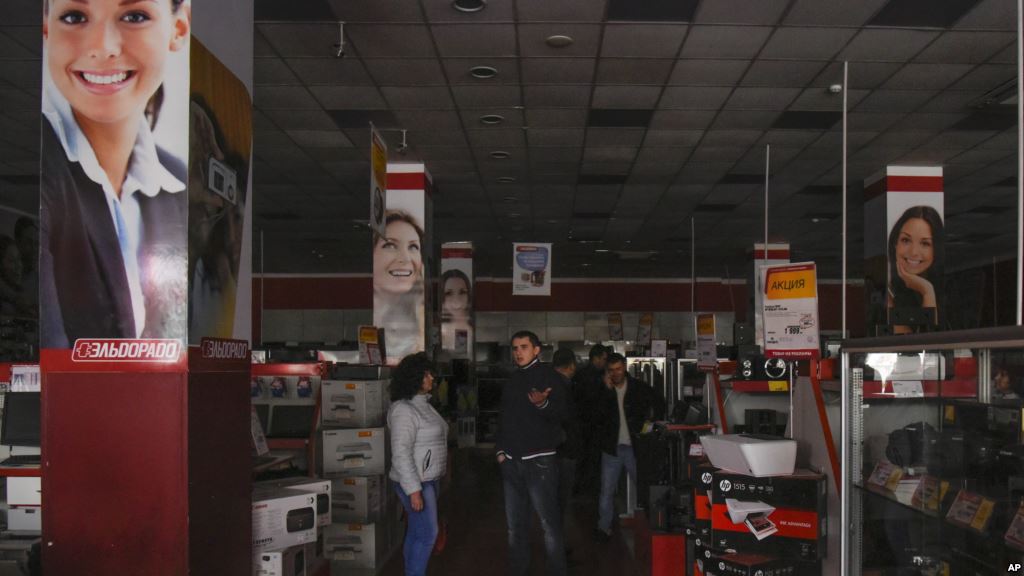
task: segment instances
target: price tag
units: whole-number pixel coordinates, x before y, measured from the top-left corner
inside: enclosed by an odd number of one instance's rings
[[[789,390],[788,381],[778,380],[769,380],[768,385],[769,391],[774,392],[784,392]]]
[[[698,443],[694,443],[690,445],[689,452],[689,456],[698,458],[703,457],[704,453],[702,444]]]
[[[364,457],[356,457],[344,460],[343,465],[344,468],[356,468],[364,466]]]
[[[355,559],[355,555],[354,551],[348,550],[343,551],[338,551],[334,553],[334,559],[344,561],[350,561]]]
[[[898,397],[923,397],[924,393],[923,386],[921,381],[893,381],[892,383],[894,394]]]

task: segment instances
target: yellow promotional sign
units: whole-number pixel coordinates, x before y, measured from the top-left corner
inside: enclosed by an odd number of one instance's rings
[[[698,335],[713,335],[715,332],[715,321],[714,316],[709,314],[705,315],[698,315],[698,322],[697,331]]]
[[[697,338],[698,368],[705,371],[713,371],[717,366],[716,328],[715,317],[713,314],[697,314]]]
[[[798,359],[803,358],[815,358],[819,356],[819,324],[817,292],[816,267],[814,263],[796,263],[784,265],[763,267],[765,281],[762,308],[764,332],[764,353],[769,357]]]
[[[773,300],[803,298],[816,298],[816,275],[814,267],[791,270],[770,270],[767,277],[765,287],[767,300]]]

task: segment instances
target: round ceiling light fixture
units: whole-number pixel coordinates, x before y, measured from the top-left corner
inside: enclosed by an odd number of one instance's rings
[[[567,35],[553,35],[548,37],[547,37],[545,41],[548,46],[554,48],[564,48],[574,44],[574,39]]]
[[[494,67],[481,65],[482,66],[475,66],[470,69],[471,76],[478,79],[489,79],[493,78],[498,74],[498,70]]]
[[[492,151],[490,154],[491,157],[495,159],[507,159],[511,156],[509,152],[505,151],[499,151]]]
[[[516,181],[516,178],[511,176],[500,176],[495,180],[499,183],[511,183]]]
[[[503,116],[496,114],[488,114],[486,115],[480,116],[479,120],[482,124],[489,125],[495,125],[499,124],[503,122],[505,118]]]
[[[485,8],[486,4],[486,0],[454,0],[452,3],[452,7],[459,12],[469,13],[478,12]]]

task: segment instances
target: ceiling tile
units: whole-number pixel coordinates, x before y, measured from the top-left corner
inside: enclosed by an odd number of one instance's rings
[[[848,68],[849,84],[852,89],[873,89],[878,87],[893,74],[901,68],[902,64],[896,63],[854,62],[849,64]],[[812,86],[827,87],[834,84],[843,84],[843,63],[833,63],[826,66],[813,82]]]
[[[587,130],[585,144],[588,147],[613,146],[639,146],[644,138],[645,130],[632,128],[600,128],[592,127]]]
[[[515,20],[515,6],[513,2],[491,2],[487,4],[485,9],[477,12],[466,13],[455,9],[452,2],[424,2],[422,4],[427,20],[434,23],[443,22],[466,23],[511,22]]]
[[[582,58],[522,58],[520,62],[523,84],[588,84],[593,81],[595,60]]]
[[[392,87],[384,86],[380,90],[392,109],[415,109],[419,108],[432,109],[452,109],[454,105],[448,87],[444,86],[416,87]]]
[[[565,146],[578,147],[583,145],[585,132],[583,128],[577,129],[559,129],[531,128],[528,132],[528,138],[531,146]]]
[[[983,29],[1014,30],[1014,25],[1017,20],[1016,7],[1014,3],[1004,0],[983,0],[976,7],[961,18],[953,27],[959,29]]]
[[[672,85],[697,86],[701,85],[730,86],[736,84],[750,64],[744,60],[679,60],[676,64],[668,83]]]
[[[893,127],[898,130],[943,130],[949,127],[968,116],[966,113],[955,114],[951,113],[925,113],[915,112],[905,116],[897,123]]]
[[[918,55],[916,61],[950,64],[970,64],[983,63],[1008,45],[1013,44],[1015,40],[1015,35],[1011,33],[985,32],[971,32],[949,31],[943,34]]]
[[[518,62],[517,58],[505,58],[491,57],[489,58],[449,58],[443,60],[444,70],[450,83],[455,84],[489,85],[498,84],[519,84]],[[482,79],[472,76],[471,69],[478,66],[487,66],[497,70],[497,75],[488,79]]]
[[[616,86],[599,85],[594,88],[593,98],[591,104],[593,108],[602,109],[612,108],[617,109],[640,109],[649,110],[654,108],[661,93],[661,87],[655,86]]]
[[[567,22],[602,22],[604,18],[605,2],[595,2],[588,0],[579,0],[552,2],[548,0],[517,0],[516,5],[519,21],[524,22],[546,21]]]
[[[667,59],[634,59],[603,58],[599,59],[596,84],[626,84],[631,85],[654,84],[663,85],[673,66],[675,60]]]
[[[301,58],[286,60],[287,65],[292,69],[301,81],[307,85],[328,84],[363,85],[371,85],[373,82],[363,66],[360,60],[353,58]]]
[[[772,110],[763,111],[759,110],[723,110],[717,117],[712,127],[717,130],[725,129],[740,130],[766,130],[771,127],[780,114],[778,111]]]
[[[696,146],[702,137],[704,132],[700,130],[648,130],[644,142],[644,146],[689,147]]]
[[[461,131],[449,132],[443,132],[428,130],[409,131],[407,134],[408,141],[412,142],[416,145],[433,146],[450,146],[465,147],[469,145]]]
[[[726,109],[760,110],[758,109],[777,110],[785,109],[796,97],[802,91],[797,88],[772,88],[750,87],[739,87],[733,93],[725,105]]]
[[[797,0],[783,21],[789,25],[828,26],[861,26],[890,0],[864,0],[857,2],[849,2],[845,0]]]
[[[414,130],[437,130],[460,131],[462,128],[458,114],[452,110],[397,110],[394,114],[398,124],[405,129]]]
[[[597,57],[601,32],[601,27],[597,25],[581,24],[521,24],[517,26],[519,37],[519,55],[523,57],[587,57],[592,58]],[[552,48],[545,43],[546,39],[553,35],[565,35],[571,37],[574,41],[570,46],[559,48]]]
[[[307,89],[300,86],[262,86],[255,90],[254,105],[264,110],[277,109],[319,109],[320,106]]]
[[[674,24],[629,24],[609,23],[605,27],[602,43],[601,57],[610,57],[672,58],[676,57],[680,45],[686,34],[687,26]]]
[[[938,36],[938,32],[918,30],[896,29],[862,29],[840,54],[839,58],[850,61],[892,61],[901,62],[911,58]]]
[[[5,27],[0,36],[0,53],[4,54],[4,58],[29,59],[41,56],[41,47],[42,41],[38,26],[27,26],[25,27]]]
[[[495,85],[489,86],[478,86],[458,85],[451,88],[457,104],[460,108],[512,107],[520,105],[520,97],[518,87],[514,86]]]
[[[688,159],[693,149],[692,147],[652,147],[644,146],[640,151],[636,159],[637,164],[643,164],[662,163],[674,166],[673,173]]]
[[[757,60],[751,65],[741,82],[742,86],[803,87],[823,69],[825,63],[810,61],[789,61]]]
[[[312,130],[321,129],[325,126],[333,126],[334,123],[331,117],[321,109],[311,110],[276,109],[264,111],[264,114],[279,128],[285,130]]]
[[[830,60],[850,39],[855,33],[856,29],[834,28],[783,27],[778,29],[767,43],[760,56],[762,58]]]
[[[757,130],[709,130],[705,135],[701,145],[715,147],[746,147],[751,145],[761,137],[762,132]]]
[[[333,45],[339,41],[339,28],[337,24],[292,23],[294,24],[277,23],[271,24],[257,23],[256,27],[268,44],[273,48],[277,55],[285,58],[298,57],[306,57],[325,58],[334,56]],[[346,27],[346,35],[350,28]],[[262,49],[259,54],[264,55]]]
[[[589,104],[591,89],[586,85],[575,85],[571,86],[523,86],[525,105],[529,109],[535,107],[552,107],[556,108],[563,107],[568,108],[585,107]]]
[[[984,93],[980,91],[957,91],[947,90],[941,92],[934,98],[927,102],[920,110],[922,112],[937,112],[941,113],[958,112],[968,112],[973,109],[972,105],[983,99]]]
[[[667,110],[656,110],[652,116],[651,121],[647,127],[652,130],[702,130],[708,126],[715,117],[715,111],[689,111]]]
[[[516,46],[515,27],[511,24],[496,24],[475,23],[469,24],[435,25],[431,27],[438,51],[443,58],[462,57],[511,57],[516,56]]]
[[[339,130],[288,130],[287,133],[298,145],[307,148],[328,148],[349,147],[353,146],[346,136]]]
[[[742,0],[717,0],[713,2],[700,2],[693,22],[704,24],[756,24],[771,25],[776,24],[784,11],[789,4],[789,0],[765,0],[753,3]]]
[[[433,44],[427,27],[423,25],[367,24],[347,24],[345,28],[345,34],[355,46],[362,58],[395,58],[399,57],[422,58],[429,58],[435,55]],[[336,38],[331,42],[337,42]]]
[[[720,108],[732,91],[730,87],[666,87],[659,103],[659,109],[692,109],[715,110]]]
[[[953,84],[949,89],[956,90],[980,90],[987,91],[1014,80],[1016,76],[1016,70],[1014,66],[1008,65],[982,65],[975,68],[960,80]]]
[[[325,109],[334,110],[356,109],[363,110],[378,110],[387,109],[387,104],[375,87],[343,86],[313,86],[309,89]]]
[[[909,112],[914,110],[934,96],[937,92],[924,90],[884,90],[880,89],[873,91],[870,95],[863,99],[856,109],[860,112],[891,112],[896,111]]]
[[[402,0],[327,0],[336,17],[340,20],[348,22],[374,22],[417,21],[421,20],[419,5]],[[274,3],[280,3],[276,0],[268,0]]]
[[[583,163],[594,162],[623,163],[631,163],[637,155],[637,147],[585,147],[583,154]]]
[[[471,146],[476,147],[496,148],[511,147],[524,147],[526,143],[522,129],[517,128],[501,129],[492,128],[481,130],[469,130],[468,135]]]
[[[283,60],[276,58],[254,58],[253,80],[256,85],[278,85],[299,84],[297,77],[285,63]]]
[[[906,114],[901,112],[864,112],[857,110],[848,113],[848,119],[847,121],[849,130],[884,130],[901,120],[905,118]]]
[[[818,139],[823,132],[816,130],[780,130],[776,129],[765,132],[762,137],[756,144],[758,147],[769,143],[773,146],[778,146],[794,148],[801,148],[806,146]]]
[[[489,108],[485,109],[464,109],[459,111],[464,125],[468,129],[497,129],[513,127],[518,128],[524,126],[522,110],[507,108]],[[499,115],[503,117],[504,121],[497,125],[490,125],[483,123],[480,119],[485,116],[492,116]]]
[[[804,90],[796,100],[791,104],[790,109],[795,110],[842,110],[843,102],[842,94],[834,94],[825,88],[815,87]],[[851,109],[856,107],[859,102],[869,94],[870,90],[850,90],[847,96],[847,106]]]
[[[770,35],[772,28],[766,27],[749,27],[694,25],[690,30],[682,50],[681,57],[688,58],[753,58],[761,49],[766,38]]]
[[[532,107],[526,110],[526,119],[529,126],[548,127],[582,127],[586,125],[587,119],[587,109],[552,109],[534,108]]]
[[[912,64],[906,65],[890,78],[882,87],[888,89],[943,89],[966,74],[973,66],[965,64]]]

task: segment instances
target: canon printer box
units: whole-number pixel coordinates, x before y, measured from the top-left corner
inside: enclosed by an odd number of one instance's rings
[[[387,537],[383,523],[378,522],[371,524],[334,524],[324,529],[324,556],[331,561],[333,566],[352,568],[376,568],[381,561],[388,548]]]
[[[821,576],[821,561],[804,561],[788,558],[779,558],[753,554],[716,554],[711,561],[714,567],[714,573],[718,576]]]
[[[383,506],[385,484],[383,476],[375,476],[336,478],[331,480],[333,493],[332,517],[335,522],[354,523],[370,523],[380,517]]]
[[[711,532],[711,519],[712,505],[711,501],[714,473],[719,470],[710,464],[701,464],[695,470],[695,475],[693,508],[694,524],[696,535],[710,540]]]
[[[827,525],[827,480],[825,476],[807,471],[798,471],[793,475],[758,478],[720,470],[713,474],[712,515],[712,546],[717,549],[734,550],[738,553],[816,560],[826,557]]]
[[[254,576],[307,576],[307,569],[309,565],[307,544],[290,547],[282,551],[256,553],[254,556],[253,571]]]
[[[332,520],[332,484],[330,480],[308,478],[310,477],[293,477],[265,481],[257,483],[255,487],[282,488],[287,488],[314,493],[317,497],[316,504],[317,526],[322,527],[330,524]]]
[[[374,428],[370,429],[340,429],[323,431],[322,453],[324,474],[343,476],[361,476],[384,475],[386,465],[386,439],[385,428]]]
[[[258,487],[253,491],[252,518],[253,552],[278,551],[317,540],[316,526],[316,506],[317,498],[316,494],[292,489],[269,487]]]
[[[378,380],[328,380],[321,383],[321,414],[322,424],[326,427],[337,426],[355,428],[384,426],[386,403],[384,396],[388,381]]]

